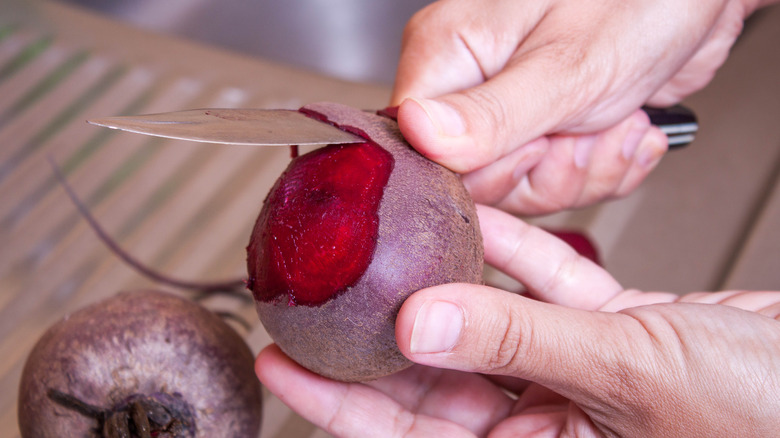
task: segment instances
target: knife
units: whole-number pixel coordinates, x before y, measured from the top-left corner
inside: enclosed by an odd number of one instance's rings
[[[256,145],[275,146],[360,143],[366,139],[345,131],[295,110],[237,109],[211,108],[132,116],[107,117],[87,120],[89,124],[132,132],[162,137],[202,142],[242,145]],[[697,119],[691,110],[679,105],[669,108],[642,107],[649,116],[652,124],[659,126],[668,137],[670,148],[680,148],[692,142],[698,127]],[[378,111],[378,114],[393,118],[397,112],[397,106]]]

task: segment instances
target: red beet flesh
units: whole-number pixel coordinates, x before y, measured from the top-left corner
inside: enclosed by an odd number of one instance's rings
[[[482,242],[474,204],[457,175],[423,157],[407,144],[393,120],[338,104],[321,103],[305,106],[301,112],[366,138],[366,144],[346,146],[331,145],[294,159],[267,196],[254,228],[248,248],[248,274],[259,317],[269,334],[284,352],[301,365],[318,374],[342,381],[366,381],[396,372],[412,364],[398,350],[395,340],[395,318],[404,300],[417,290],[440,284],[457,282],[480,283],[482,279]]]
[[[259,219],[262,235],[248,247],[249,270],[256,273],[249,281],[256,300],[271,301],[286,296],[290,305],[319,305],[356,283],[370,263],[375,246],[379,223],[377,212],[382,194],[393,166],[392,156],[382,148],[372,143],[335,145],[317,150],[300,158],[297,163],[281,176],[266,202],[275,205],[275,209],[266,209]]]

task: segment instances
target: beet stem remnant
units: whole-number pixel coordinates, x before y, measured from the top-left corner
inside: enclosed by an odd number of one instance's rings
[[[129,403],[123,404],[110,409],[101,408],[87,403],[74,396],[50,387],[48,395],[51,400],[64,407],[96,420],[98,424],[95,430],[100,432],[103,438],[151,438],[164,433],[173,438],[182,438],[194,436],[191,425],[191,419],[186,418],[187,414],[174,409],[169,409],[150,397],[142,396],[134,396]]]
[[[177,279],[155,271],[137,260],[121,247],[102,227],[86,206],[81,200],[70,185],[61,170],[50,156],[48,158],[57,179],[79,212],[101,241],[114,253],[139,273],[155,281],[179,288],[204,291],[209,293],[227,291],[244,290],[246,282],[244,279],[230,280],[222,282],[195,282]]]

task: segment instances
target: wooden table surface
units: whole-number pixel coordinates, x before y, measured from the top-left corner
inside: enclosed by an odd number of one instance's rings
[[[200,144],[158,139],[93,127],[83,122],[90,117],[156,112],[199,107],[296,108],[308,102],[331,100],[367,109],[385,106],[391,92],[386,87],[346,82],[134,29],[67,6],[43,2],[21,14],[0,14],[0,359],[0,429],[16,437],[16,391],[25,356],[44,329],[68,313],[120,290],[155,286],[116,258],[87,227],[54,179],[47,160],[54,159],[106,229],[133,255],[162,271],[181,278],[211,280],[244,276],[245,245],[265,194],[289,159],[288,150]],[[607,267],[626,287],[681,292],[730,288],[780,289],[780,79],[780,8],[774,7],[755,19],[710,87],[685,101],[698,114],[702,128],[694,145],[667,155],[659,167],[636,193],[622,200],[582,210],[532,220],[542,225],[586,230],[600,247]],[[267,393],[262,437],[328,436],[287,409],[279,400]],[[234,311],[252,323],[252,330],[240,329],[255,352],[270,342],[251,306],[229,297],[207,299],[208,308]],[[513,282],[490,271],[491,280],[512,288]]]

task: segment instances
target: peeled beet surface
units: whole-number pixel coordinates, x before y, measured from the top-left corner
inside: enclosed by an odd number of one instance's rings
[[[357,281],[369,265],[375,245],[379,222],[377,212],[384,188],[392,168],[392,157],[382,148],[371,143],[343,145],[320,149],[299,158],[280,180],[265,203],[276,207],[266,211],[259,226],[263,231],[255,248],[263,248],[252,261],[256,269],[251,281],[263,286],[254,292],[258,299],[269,301],[286,297],[291,305],[314,305],[321,304]]]
[[[254,228],[247,250],[249,286],[253,292],[259,317],[272,338],[288,356],[313,372],[341,381],[365,381],[393,373],[410,365],[397,348],[395,340],[395,319],[402,303],[413,292],[430,286],[456,282],[481,283],[483,259],[482,239],[473,202],[455,173],[423,157],[408,145],[392,119],[333,103],[318,103],[301,108],[304,113],[367,138],[365,144],[331,145],[294,159],[268,194]]]
[[[152,432],[152,436],[237,437],[257,437],[261,420],[261,388],[253,370],[254,357],[242,337],[214,313],[191,301],[168,293],[153,291],[124,292],[70,314],[48,329],[35,345],[25,364],[19,389],[18,418],[22,437],[100,437],[98,420],[54,402],[48,395],[50,389],[62,392],[90,405],[109,410],[126,405],[132,399],[146,397],[162,401],[175,410],[192,414],[192,424],[186,424],[181,433]]]

